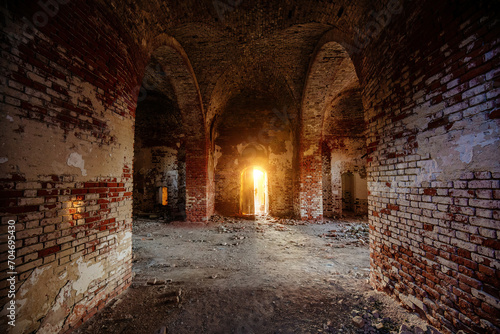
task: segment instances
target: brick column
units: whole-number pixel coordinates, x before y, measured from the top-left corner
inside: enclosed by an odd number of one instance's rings
[[[186,146],[186,220],[191,222],[202,221],[207,221],[209,216],[211,214],[208,203],[208,151],[207,146],[204,140],[193,138],[193,140],[188,140]]]
[[[299,215],[301,220],[321,220],[323,217],[323,201],[322,197],[323,193],[322,186],[322,164],[321,149],[317,143],[304,144],[304,142],[301,146],[300,161],[299,166],[300,170],[299,175]]]

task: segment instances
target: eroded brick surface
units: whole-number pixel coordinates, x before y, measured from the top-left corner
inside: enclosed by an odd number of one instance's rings
[[[67,331],[85,321],[130,283],[131,254],[132,174],[139,183],[140,170],[133,171],[135,114],[149,109],[140,109],[144,82],[149,68],[159,65],[162,75],[148,77],[159,81],[149,91],[163,94],[178,107],[182,128],[155,149],[157,142],[146,144],[148,136],[137,136],[135,158],[143,154],[164,167],[156,175],[185,168],[185,209],[187,221],[206,221],[215,209],[233,211],[237,210],[239,176],[246,163],[240,161],[243,146],[255,141],[262,146],[270,182],[270,209],[274,215],[294,214],[305,220],[315,220],[342,210],[338,175],[345,171],[367,176],[371,242],[372,285],[391,294],[445,332],[493,332],[499,325],[499,232],[498,95],[499,58],[497,10],[493,2],[483,1],[465,3],[393,0],[368,2],[244,1],[220,13],[210,1],[171,2],[158,0],[130,2],[88,1],[42,1],[52,7],[44,9],[37,1],[4,1],[1,43],[2,50],[0,84],[2,147],[0,168],[2,227],[10,219],[17,220],[18,274],[18,297],[41,301],[19,309],[19,321],[27,332],[39,329],[51,332]],[[286,106],[287,126],[275,128],[273,108],[283,114]],[[252,112],[259,110],[253,127],[232,135],[229,130],[251,124]],[[159,185],[149,177],[144,180],[146,197],[151,201],[151,188]],[[0,275],[2,303],[7,302],[5,272]],[[34,298],[41,285],[47,292],[46,300]],[[252,141],[248,135],[263,129],[265,134]],[[138,114],[136,131],[145,132],[142,122]],[[30,28],[33,18],[39,20],[37,33]],[[338,163],[338,173],[327,173]]]

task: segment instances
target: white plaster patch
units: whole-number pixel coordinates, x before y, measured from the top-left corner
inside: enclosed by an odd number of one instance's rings
[[[85,162],[80,154],[79,154],[75,152],[71,153],[67,160],[68,167],[69,166],[70,166],[78,168],[81,170],[82,176],[86,176],[87,174],[87,172],[85,168],[84,169]]]
[[[216,145],[215,144],[214,161],[214,168],[216,168],[218,163],[218,161],[222,155],[222,148],[220,146]]]
[[[71,298],[71,281],[68,281],[64,287],[60,290],[56,298],[56,301],[47,315],[43,320],[43,322],[40,328],[36,333],[45,334],[56,333],[60,332],[63,326],[66,319],[64,316],[66,314],[70,311],[68,304]],[[52,321],[57,321],[56,323],[52,323]],[[58,321],[55,319],[61,319]]]
[[[461,161],[468,164],[472,161],[473,157],[473,149],[478,146],[483,147],[495,143],[499,139],[494,137],[488,140],[485,138],[485,134],[483,131],[482,133],[463,135],[456,141],[457,145],[455,149],[459,153]],[[489,135],[490,133],[486,133]]]
[[[50,266],[42,266],[44,267],[39,267],[35,268],[29,277],[23,284],[23,285],[30,286],[30,287],[35,285],[42,273],[51,268]],[[19,287],[18,297],[23,297],[30,290],[28,289],[22,289],[22,285],[20,289]],[[20,302],[19,299],[15,302]]]
[[[117,261],[120,261],[128,257],[130,257],[132,249],[130,248],[132,247],[126,247],[125,249],[117,254]],[[125,232],[125,236],[123,238],[120,243],[125,244],[130,244],[130,240],[132,239],[132,232]]]
[[[436,160],[432,159],[433,160],[425,160],[420,162],[419,164],[421,168],[420,172],[416,175],[416,184],[417,186],[421,184],[423,182],[429,182],[435,179],[435,175],[441,173],[443,169],[440,169]]]
[[[73,289],[78,293],[76,294],[81,294],[88,290],[88,286],[92,283],[91,282],[104,276],[105,275],[105,271],[101,262],[98,262],[94,264],[90,264],[83,262],[82,258],[77,259],[78,271],[80,275],[78,280],[74,281],[73,285]]]
[[[0,157],[0,164],[2,164],[8,161],[8,158],[6,157]]]
[[[10,120],[8,121],[13,122],[14,120],[12,116],[8,115],[6,115],[7,120]]]

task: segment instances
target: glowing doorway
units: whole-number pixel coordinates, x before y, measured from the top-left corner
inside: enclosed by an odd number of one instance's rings
[[[248,167],[242,171],[241,176],[240,206],[240,212],[244,215],[262,215],[268,213],[268,186],[267,173],[262,169],[258,167]]]

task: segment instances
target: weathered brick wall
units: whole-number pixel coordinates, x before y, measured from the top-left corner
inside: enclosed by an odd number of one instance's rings
[[[358,187],[364,186],[364,191],[353,192],[354,195],[351,212],[360,215],[366,215],[368,212],[368,201],[366,179],[366,158],[362,157],[366,154],[366,144],[364,138],[334,137],[330,137],[323,141],[322,147],[323,167],[323,208],[325,217],[338,217],[343,215],[343,200],[344,202],[343,192],[342,175],[346,173],[350,173],[356,176],[359,183]]]
[[[0,172],[0,209],[2,233],[1,246],[0,301],[2,309],[0,327],[18,333],[37,331],[55,333],[68,330],[89,318],[105,305],[106,301],[123,291],[131,282],[131,233],[133,122],[136,94],[134,90],[140,79],[141,56],[104,9],[91,2],[62,2],[44,11],[37,2],[8,2],[9,10],[1,9],[5,13],[1,35],[0,109],[2,141]],[[16,220],[16,328],[6,325],[7,280],[7,225],[9,220]],[[39,27],[37,32],[29,28],[34,23]]]
[[[370,198],[369,206],[371,233],[371,281],[377,288],[385,290],[422,315],[446,333],[462,330],[479,333],[496,332],[500,326],[500,306],[499,189],[500,166],[499,161],[498,81],[500,73],[498,13],[490,1],[464,3],[441,2],[425,3],[403,2],[403,10],[393,10],[391,22],[374,42],[362,50],[363,62],[359,60],[364,101],[368,123],[368,170]]]
[[[268,99],[261,100],[257,99],[248,101],[238,97],[235,103],[229,104],[220,123],[217,127],[215,143],[216,150],[215,179],[216,189],[215,208],[217,212],[229,215],[237,214],[239,210],[241,179],[241,173],[246,167],[257,166],[263,168],[267,173],[268,181],[269,213],[276,216],[285,216],[293,214],[293,185],[291,181],[293,177],[292,162],[294,152],[293,139],[291,124],[280,107],[274,105],[275,101]]]
[[[342,134],[334,130],[341,126],[346,117],[342,113],[352,109],[338,106],[339,96],[358,84],[353,64],[344,48],[338,43],[324,43],[320,41],[313,55],[303,94],[299,140],[300,144],[299,155],[299,164],[298,207],[296,211],[297,215],[305,220],[321,220],[323,216],[323,196],[322,135],[334,137]],[[359,128],[359,125],[351,118],[352,125]],[[323,123],[333,124],[331,126],[325,126],[323,130]],[[335,118],[336,122],[330,118]],[[327,188],[332,187],[327,184]]]
[[[346,81],[350,82],[343,87],[339,84],[328,88],[332,90],[329,94],[332,98],[325,111],[322,127],[321,152],[323,160],[322,170],[323,174],[323,213],[325,217],[342,216],[344,209],[349,214],[366,215],[368,211],[366,176],[366,144],[364,112],[361,96],[361,92],[357,78],[354,74],[353,64],[349,59],[345,59],[346,66],[340,70],[350,70],[350,77]],[[350,184],[342,184],[346,179],[345,175],[352,175]],[[328,73],[335,74],[335,65],[329,63],[334,68]],[[343,54],[346,58],[348,54]]]
[[[202,221],[207,221],[213,212],[213,198],[208,192],[211,186],[208,169],[209,145],[203,107],[197,80],[189,59],[181,45],[172,37],[161,34],[152,42],[153,57],[158,59],[158,63],[170,85],[174,95],[182,118],[182,122],[185,146],[185,187],[186,199],[185,204],[186,220],[191,222]],[[165,89],[160,85],[154,89],[163,93]]]
[[[286,181],[292,184],[291,199],[295,213],[304,219],[322,219],[322,188],[321,123],[336,97],[355,85],[359,76],[366,116],[371,235],[372,282],[417,310],[423,310],[432,323],[450,331],[484,332],[489,323],[499,325],[498,172],[498,76],[498,13],[493,2],[481,1],[467,3],[393,0],[361,2],[271,2],[263,0],[243,3],[219,20],[212,1],[188,1],[178,5],[169,1],[143,1],[134,11],[131,2],[85,1],[60,1],[55,14],[48,15],[36,1],[6,1],[10,11],[2,28],[1,116],[2,148],[0,167],[2,182],[2,228],[10,217],[17,220],[20,237],[19,278],[18,290],[22,299],[41,300],[31,296],[43,285],[49,293],[48,302],[25,306],[18,313],[30,331],[51,324],[50,332],[66,329],[93,314],[105,301],[129,283],[130,263],[131,172],[133,149],[133,119],[137,89],[147,57],[138,53],[135,44],[149,49],[158,58],[172,82],[186,131],[186,211],[188,220],[205,220],[212,213],[215,193],[216,148],[206,134],[231,99],[250,88],[270,94],[281,105],[303,109],[292,121],[292,173]],[[24,28],[34,17],[40,20],[41,32],[33,36]],[[166,30],[176,38],[157,37]],[[61,314],[42,305],[54,305]],[[0,286],[3,297],[7,287]]]
[[[175,103],[166,96],[150,91],[145,93],[144,99],[138,103],[136,112],[134,154],[134,193],[133,198],[134,214],[149,213],[158,213],[164,215],[170,219],[185,219],[185,147],[181,113]],[[168,187],[168,203],[165,207],[159,204],[158,197],[159,187]]]

